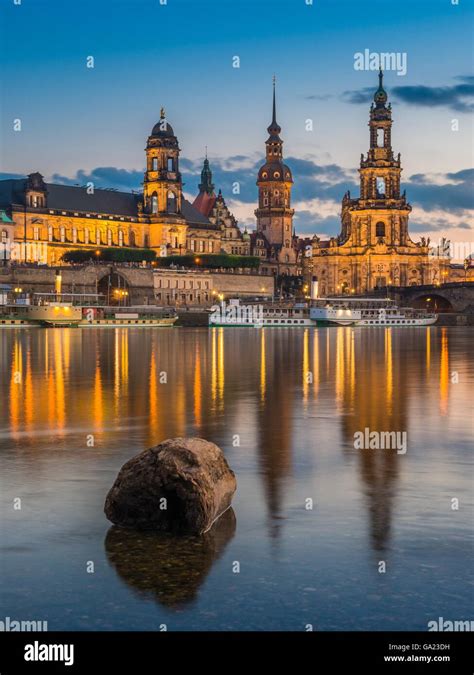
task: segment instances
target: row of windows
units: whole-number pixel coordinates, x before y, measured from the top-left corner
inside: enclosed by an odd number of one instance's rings
[[[180,288],[185,290],[188,285],[188,289],[210,289],[210,282],[191,279],[161,279],[156,279],[156,284],[158,288],[173,288],[177,289]]]
[[[99,229],[94,232],[89,230],[89,228],[84,228],[81,232],[83,238],[82,243],[87,244],[91,243],[104,244],[111,246],[115,245],[124,246],[124,232],[120,229],[114,238],[114,233],[109,228],[105,233]],[[79,243],[79,230],[73,227],[69,234],[64,226],[57,228],[50,226],[47,229],[47,237],[49,242],[58,241],[64,243],[68,242]],[[41,231],[39,227],[33,227],[33,240],[38,241],[40,240]],[[135,246],[135,235],[132,231],[129,235],[129,245]]]
[[[205,246],[206,242],[204,240],[200,240],[190,239],[190,248],[192,252],[196,252],[203,253],[205,252]],[[208,241],[208,246],[207,248],[209,253],[214,253],[214,241]]]
[[[156,298],[159,301],[164,300],[167,304],[171,304],[177,302],[197,302],[197,303],[209,301],[209,293],[197,294],[184,294],[186,293],[173,295],[167,294],[157,293]]]

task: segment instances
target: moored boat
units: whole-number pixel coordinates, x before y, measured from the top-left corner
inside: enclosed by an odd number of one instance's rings
[[[381,326],[385,327],[390,326],[402,327],[411,326],[428,326],[437,322],[438,315],[421,309],[399,308],[393,300],[376,298],[321,298],[313,300],[309,311],[310,317],[318,326],[339,325],[363,326],[374,327]]]

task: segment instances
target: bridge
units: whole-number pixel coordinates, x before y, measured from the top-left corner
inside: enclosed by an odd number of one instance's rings
[[[386,293],[400,305],[434,310],[439,313],[461,313],[474,314],[474,281],[465,281],[467,282],[447,283],[439,285],[426,285],[403,287],[398,287],[390,286],[385,289],[384,294]]]

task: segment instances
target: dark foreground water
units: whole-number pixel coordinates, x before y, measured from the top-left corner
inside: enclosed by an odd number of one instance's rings
[[[427,630],[427,621],[472,619],[473,591],[470,563],[472,551],[472,447],[474,378],[472,329],[433,327],[429,329],[158,329],[63,329],[0,332],[0,446],[1,468],[0,618],[48,620],[49,629],[130,629],[159,630],[162,623],[170,630],[304,630],[309,623],[317,630]],[[205,537],[178,539],[112,528],[103,514],[103,501],[122,464],[136,453],[170,436],[197,435],[220,444],[237,476],[238,488],[232,508]],[[407,432],[407,451],[354,449],[354,433],[369,430]]]

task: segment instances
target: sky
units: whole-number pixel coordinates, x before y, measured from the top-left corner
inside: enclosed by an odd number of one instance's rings
[[[256,175],[263,158],[271,112],[272,76],[277,80],[277,116],[284,142],[284,156],[294,175],[293,201],[297,234],[331,236],[340,231],[340,201],[347,188],[357,197],[359,156],[368,149],[368,119],[371,97],[378,83],[376,70],[354,68],[356,53],[395,53],[406,68],[386,69],[384,83],[393,107],[393,150],[402,155],[402,183],[413,209],[409,225],[413,240],[428,235],[435,244],[444,236],[458,243],[457,251],[474,250],[472,215],[474,164],[472,146],[472,118],[474,91],[472,30],[474,13],[474,0],[297,0],[2,0],[0,7],[0,178],[40,171],[47,180],[79,185],[93,179],[97,187],[113,187],[124,190],[139,189],[143,176],[146,140],[163,105],[180,143],[185,196],[195,198],[206,145],[215,181],[241,225],[255,226],[254,210],[257,198]],[[87,67],[88,57],[93,57],[93,68]],[[236,182],[241,192],[232,192]]]

